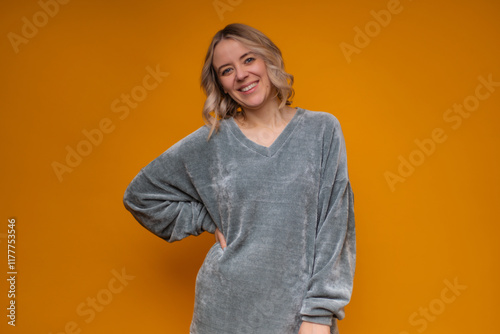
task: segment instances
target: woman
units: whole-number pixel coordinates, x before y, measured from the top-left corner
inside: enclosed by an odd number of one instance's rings
[[[230,24],[215,35],[206,55],[201,82],[207,96],[203,113],[206,124],[178,142],[142,169],[127,188],[124,197],[125,206],[143,226],[169,243],[207,231],[215,234],[216,241],[207,254],[196,280],[194,312],[190,329],[190,334],[319,334],[338,333],[337,320],[344,319],[344,306],[350,301],[355,265],[355,231],[352,190],[348,176],[344,138],[338,121],[332,114],[291,107],[293,76],[285,72],[280,50],[260,31],[243,24]]]

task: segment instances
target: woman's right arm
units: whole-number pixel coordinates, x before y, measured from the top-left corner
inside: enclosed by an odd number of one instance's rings
[[[145,167],[141,169],[128,186],[124,194],[123,201],[126,208],[140,224],[153,233],[169,242],[178,241],[190,235],[198,235],[205,231],[212,233],[216,231],[216,226],[204,205],[199,198],[198,192],[192,181],[184,163],[180,159],[173,148],[168,150]]]

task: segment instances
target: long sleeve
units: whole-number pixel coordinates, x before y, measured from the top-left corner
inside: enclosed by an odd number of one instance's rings
[[[128,186],[124,194],[123,202],[126,207],[140,224],[153,233],[169,242],[178,241],[190,235],[200,235],[204,230],[214,234],[216,226],[201,200],[197,189],[191,179],[188,168],[183,160],[185,152],[179,149],[183,146],[179,142],[140,170]],[[191,157],[196,156],[187,152]]]
[[[332,326],[336,326],[336,319],[340,320],[344,318],[344,306],[348,304],[352,293],[356,256],[355,226],[354,213],[354,198],[348,175],[345,144],[341,128],[336,118],[332,118],[334,122],[334,128],[331,138],[325,138],[321,177],[321,185],[318,200],[318,218],[316,234],[314,260],[312,274],[309,280],[308,289],[300,311],[302,320]]]

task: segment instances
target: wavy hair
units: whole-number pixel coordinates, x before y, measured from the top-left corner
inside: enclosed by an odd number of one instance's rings
[[[277,96],[280,101],[279,108],[280,110],[287,105],[291,105],[294,94],[294,89],[292,88],[294,77],[285,71],[283,58],[280,50],[268,37],[258,30],[245,24],[237,23],[227,25],[224,29],[217,32],[213,38],[206,54],[201,76],[201,87],[207,96],[203,109],[202,114],[205,124],[211,127],[207,140],[209,140],[214,130],[218,131],[221,119],[226,119],[234,116],[240,112],[244,118],[245,113],[241,106],[228,95],[224,94],[223,88],[218,78],[216,70],[213,65],[214,49],[219,42],[225,39],[232,39],[241,43],[256,54],[262,57],[266,65],[267,73],[271,83],[277,92]]]

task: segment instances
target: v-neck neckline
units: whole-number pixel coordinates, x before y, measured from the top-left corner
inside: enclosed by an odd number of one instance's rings
[[[240,143],[262,155],[269,157],[273,156],[282,146],[296,127],[299,121],[305,110],[299,107],[296,107],[297,110],[292,118],[271,145],[267,147],[259,144],[255,142],[250,139],[245,135],[237,124],[233,117],[232,117],[227,120],[230,129],[233,135],[237,138]]]

